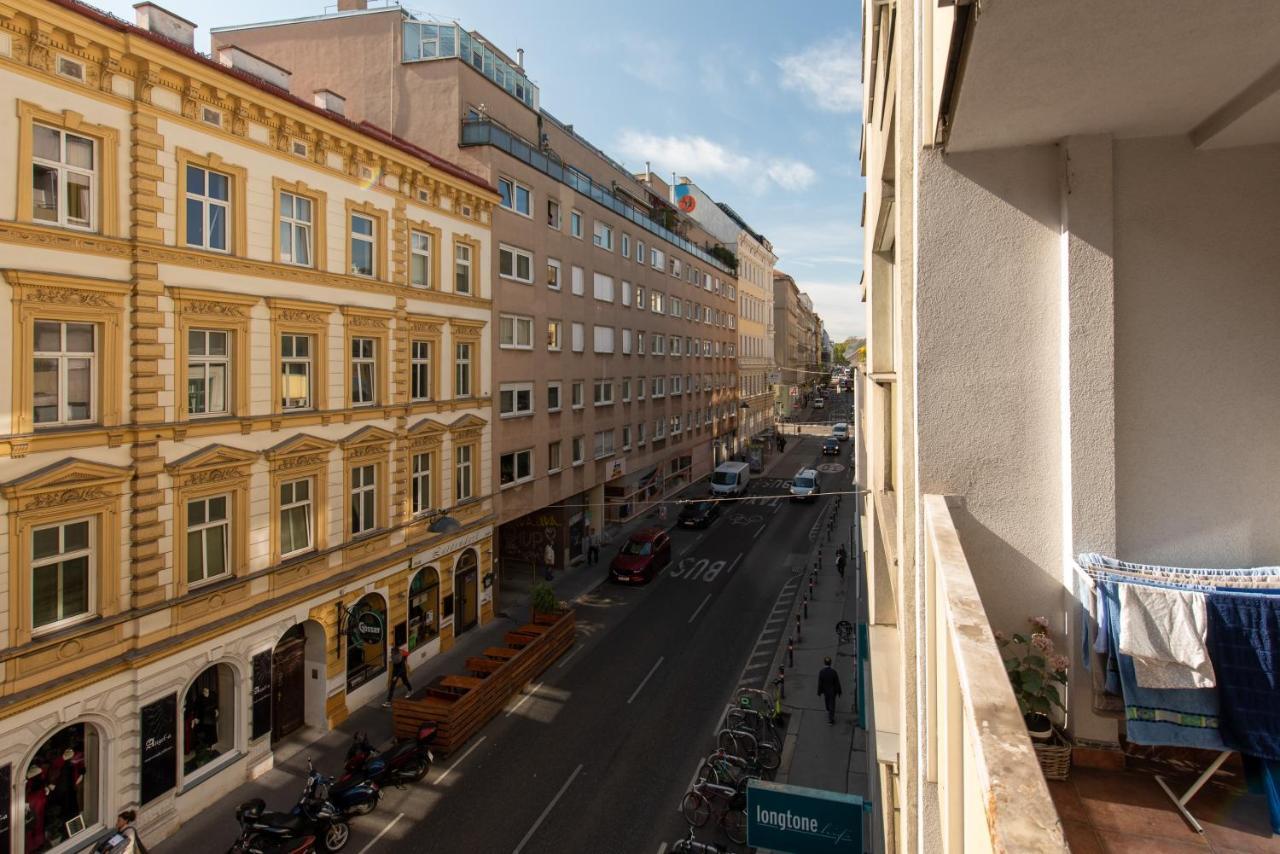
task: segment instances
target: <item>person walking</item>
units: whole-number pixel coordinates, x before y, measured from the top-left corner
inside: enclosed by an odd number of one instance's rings
[[[838,572],[842,579],[844,578],[847,559],[847,553],[842,543],[837,549],[836,560],[836,567]]]
[[[824,658],[824,668],[818,673],[817,694],[824,698],[829,724],[835,724],[836,699],[843,694],[838,674],[831,664],[830,656]]]
[[[599,546],[598,537],[592,528],[588,528],[585,536],[587,552],[587,559],[588,565],[593,566],[596,564],[599,558]]]
[[[555,552],[551,544],[547,543],[544,548],[543,553],[544,579],[548,581],[552,580],[553,576],[552,572],[555,561]]]
[[[395,646],[392,651],[390,677],[386,700],[382,707],[390,707],[397,682],[403,682],[406,691],[405,698],[411,697],[412,689],[408,675],[407,654],[401,646]]]
[[[115,832],[97,845],[93,850],[101,854],[147,854],[147,850],[139,838],[134,823],[136,819],[136,812],[132,810],[123,810],[118,816],[115,826]]]

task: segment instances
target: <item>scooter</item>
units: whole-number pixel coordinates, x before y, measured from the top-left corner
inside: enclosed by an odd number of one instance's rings
[[[400,786],[408,782],[417,782],[426,775],[435,757],[428,746],[437,733],[438,725],[435,721],[426,721],[419,726],[416,738],[400,740],[382,753],[375,749],[369,741],[366,733],[356,733],[348,753],[345,773],[339,779],[339,785],[347,780],[362,779],[374,782],[381,786],[393,785]]]
[[[379,784],[367,779],[359,779],[359,775],[346,775],[340,780],[318,774],[308,757],[308,776],[303,798],[319,801],[328,801],[345,817],[365,815],[373,811],[383,795]]]
[[[273,846],[286,850],[288,845],[300,845],[305,837],[311,836],[319,849],[330,854],[341,850],[349,841],[350,829],[339,810],[327,800],[315,797],[309,782],[298,802],[289,813],[266,811],[264,800],[257,798],[242,803],[236,810],[236,817],[241,829],[240,842],[249,847],[257,846],[268,850]]]

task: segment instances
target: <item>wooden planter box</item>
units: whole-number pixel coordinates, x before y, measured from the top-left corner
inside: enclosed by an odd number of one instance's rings
[[[576,626],[575,613],[571,610],[555,615],[537,614],[531,623],[507,634],[504,647],[490,647],[483,655],[467,658],[468,675],[441,677],[410,699],[393,699],[393,726],[396,738],[413,738],[423,721],[435,720],[439,727],[432,749],[447,755],[458,749],[503,709],[509,699],[532,681],[574,644]]]

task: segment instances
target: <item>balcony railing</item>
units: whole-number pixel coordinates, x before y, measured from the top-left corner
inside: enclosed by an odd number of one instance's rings
[[[926,635],[924,651],[928,718],[925,730],[927,797],[935,797],[943,851],[970,854],[987,852],[1060,853],[1069,851],[1063,830],[1020,714],[952,516],[953,499],[928,494],[924,497],[926,533]]]

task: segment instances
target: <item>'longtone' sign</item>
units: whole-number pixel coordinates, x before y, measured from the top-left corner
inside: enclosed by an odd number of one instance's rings
[[[863,854],[863,820],[867,803],[858,796],[835,792],[773,783],[753,779],[749,783],[747,792],[748,846],[796,854],[819,852],[846,854]]]

